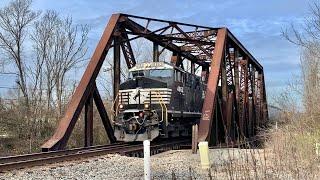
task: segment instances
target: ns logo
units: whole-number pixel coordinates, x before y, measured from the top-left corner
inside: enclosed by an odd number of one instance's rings
[[[178,85],[177,90],[178,92],[183,93],[184,89],[183,87],[179,86]]]

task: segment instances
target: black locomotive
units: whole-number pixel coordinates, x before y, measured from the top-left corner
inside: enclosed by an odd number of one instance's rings
[[[183,136],[187,136],[191,135],[191,126],[199,120],[201,116],[201,110],[205,94],[205,86],[199,77],[173,65],[165,62],[149,62],[145,63],[137,64],[129,70],[129,75],[127,80],[120,85],[120,89],[117,98],[119,102],[116,109],[116,115],[114,119],[114,133],[118,141],[142,141],[147,139],[152,140],[156,138],[163,138]]]

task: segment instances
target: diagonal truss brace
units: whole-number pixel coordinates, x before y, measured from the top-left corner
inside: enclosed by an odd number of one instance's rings
[[[217,38],[211,64],[211,71],[210,71],[208,80],[207,85],[206,95],[204,100],[202,112],[202,116],[200,121],[199,128],[198,141],[206,141],[206,140],[210,141],[210,133],[211,133],[214,111],[216,103],[217,90],[219,78],[219,76],[221,68],[221,62],[223,61],[224,49],[226,41],[227,33],[227,28],[223,28],[218,30]]]
[[[112,42],[112,35],[115,28],[120,17],[120,13],[112,15],[108,24],[87,67],[86,70],[67,107],[65,116],[61,119],[55,132],[53,136],[44,144],[42,146],[43,151],[62,149],[65,147],[77,120],[78,119],[82,109],[90,94],[97,90],[94,89],[95,85],[95,80],[100,70],[109,48]],[[111,135],[110,141],[115,140]],[[112,131],[112,128],[109,128],[107,132]],[[97,93],[94,99],[97,100]],[[111,125],[106,125],[106,127],[111,127]],[[101,102],[97,103],[101,105]],[[105,119],[108,116],[104,116]],[[110,123],[109,121],[104,123]]]
[[[85,144],[88,146],[92,145],[92,125],[93,101],[94,101],[103,123],[105,129],[111,142],[116,140],[113,135],[113,130],[107,113],[95,83],[95,81],[107,54],[109,49],[113,46],[114,54],[114,101],[119,88],[120,78],[120,49],[121,49],[128,68],[133,67],[136,62],[130,41],[142,37],[154,43],[154,48],[157,52],[154,59],[158,59],[160,53],[157,46],[161,46],[165,49],[172,51],[172,62],[183,67],[181,62],[187,60],[191,62],[191,72],[195,74],[195,64],[202,68],[204,76],[204,82],[207,86],[202,112],[202,116],[199,123],[199,131],[198,141],[210,141],[211,135],[216,135],[216,139],[221,139],[219,132],[221,128],[227,130],[222,136],[236,136],[235,129],[239,130],[238,134],[249,135],[253,133],[244,133],[245,128],[243,127],[247,117],[249,122],[257,124],[250,132],[255,132],[257,127],[265,123],[268,117],[268,113],[264,80],[263,68],[256,60],[232,34],[227,28],[214,28],[175,22],[135,16],[123,14],[113,14],[102,36],[79,84],[67,107],[65,116],[59,122],[58,127],[54,134],[42,147],[44,151],[63,149],[66,145],[67,141],[83,108],[85,108],[86,128],[86,139]],[[152,30],[149,26],[153,21],[165,23],[165,26]],[[133,20],[133,18],[137,18],[141,20],[147,20],[147,25],[143,26]],[[183,26],[187,26],[195,28],[192,32],[185,31]],[[240,58],[245,59],[248,66],[241,66],[241,62]],[[243,83],[250,87],[243,89]],[[164,33],[171,28],[171,33]],[[234,47],[232,54],[229,47]],[[193,53],[193,51],[201,52],[201,54]],[[174,28],[178,33],[172,31]],[[202,27],[202,31],[197,29]],[[127,36],[132,34],[134,37]]]

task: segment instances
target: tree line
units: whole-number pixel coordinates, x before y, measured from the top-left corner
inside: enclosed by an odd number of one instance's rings
[[[9,106],[0,99],[0,119],[1,127],[0,132],[5,136],[12,136],[21,140],[29,140],[24,142],[29,142],[29,152],[39,144],[32,145],[35,139],[44,139],[51,134],[57,120],[63,113],[64,107],[75,86],[69,81],[68,74],[70,71],[80,65],[82,61],[86,60],[88,34],[89,30],[89,26],[76,24],[71,17],[63,17],[53,10],[48,10],[44,12],[32,9],[32,0],[13,0],[0,9],[0,59],[2,66],[11,68],[3,68],[4,71],[9,71],[14,73],[16,78],[14,83],[16,90],[11,90],[7,96],[14,97],[18,101],[11,102]],[[5,145],[5,143],[0,144]]]

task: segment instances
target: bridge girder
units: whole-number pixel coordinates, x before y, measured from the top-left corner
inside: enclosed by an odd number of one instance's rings
[[[234,36],[227,28],[216,28],[136,16],[125,14],[113,14],[110,19],[82,77],[80,82],[69,102],[64,116],[60,121],[54,134],[42,147],[43,151],[57,150],[64,149],[83,108],[85,107],[85,146],[92,146],[92,131],[92,110],[94,101],[103,123],[104,127],[111,142],[115,142],[111,123],[95,82],[102,65],[110,48],[114,50],[113,68],[114,76],[114,101],[116,101],[116,95],[119,90],[120,76],[120,56],[122,51],[127,67],[131,69],[137,62],[131,44],[135,39],[144,38],[154,43],[154,59],[158,59],[161,53],[165,50],[171,51],[175,59],[179,59],[179,66],[184,61],[190,61],[192,74],[196,69],[195,64],[202,69],[202,75],[207,86],[201,118],[199,124],[199,131],[198,141],[209,141],[213,144],[228,141],[233,141],[237,137],[249,137],[257,134],[257,129],[265,124],[268,118],[268,113],[263,68],[259,63]],[[157,49],[162,46],[162,50]]]

